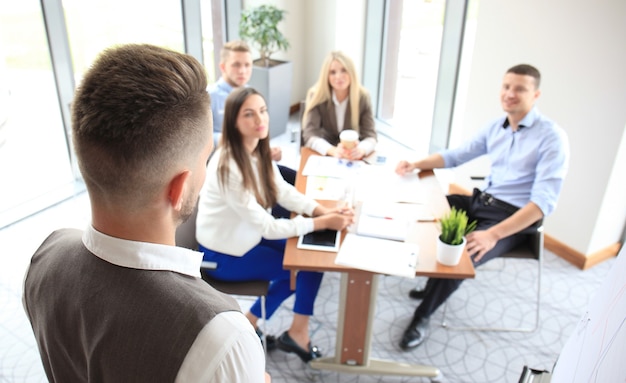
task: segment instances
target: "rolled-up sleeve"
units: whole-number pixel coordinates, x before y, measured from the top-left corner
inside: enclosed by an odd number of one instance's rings
[[[536,171],[536,176],[532,186],[530,200],[540,208],[545,216],[550,215],[556,207],[566,173],[567,173],[569,162],[569,141],[564,131],[560,128],[555,126],[550,132],[546,139],[542,141],[540,151],[540,159],[537,164]]]

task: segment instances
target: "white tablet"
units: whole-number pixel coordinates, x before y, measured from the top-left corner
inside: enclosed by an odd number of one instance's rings
[[[330,230],[326,229],[326,230],[315,231],[305,235],[300,236],[297,244],[297,248],[310,250],[314,250],[336,252],[339,250],[340,240],[340,232],[335,230]]]

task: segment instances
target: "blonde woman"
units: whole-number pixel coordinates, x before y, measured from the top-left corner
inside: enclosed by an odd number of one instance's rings
[[[321,154],[349,159],[361,159],[373,151],[377,142],[377,138],[369,94],[359,82],[353,61],[341,51],[333,51],[327,57],[323,63],[318,81],[308,92],[303,120],[303,144]],[[358,131],[359,143],[352,149],[345,148],[341,143],[339,137],[341,131],[350,129]]]

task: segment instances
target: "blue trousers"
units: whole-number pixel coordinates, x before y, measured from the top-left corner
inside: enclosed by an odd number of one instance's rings
[[[200,249],[204,254],[203,260],[217,262],[217,268],[208,272],[211,277],[221,280],[230,281],[265,280],[270,282],[266,303],[267,319],[279,308],[280,304],[294,293],[290,288],[290,271],[283,269],[283,260],[286,240],[270,240],[262,239],[260,243],[240,257],[217,252],[200,245]],[[313,315],[314,304],[324,273],[301,271],[297,274],[294,309],[295,313],[309,316]],[[261,304],[259,298],[253,305],[250,310],[256,317],[261,317]]]
[[[509,209],[498,206],[487,205],[481,197],[479,189],[475,189],[472,196],[454,195],[447,196],[450,206],[462,209],[466,211],[470,221],[477,220],[477,225],[476,230],[485,230],[493,226],[507,218],[514,213],[515,208]],[[425,288],[425,297],[416,309],[414,313],[414,318],[427,318],[456,291],[463,281],[463,279],[453,279],[429,278]],[[474,261],[473,254],[472,259],[473,265],[477,267],[495,258],[508,252],[526,239],[524,231],[502,239],[478,261]]]

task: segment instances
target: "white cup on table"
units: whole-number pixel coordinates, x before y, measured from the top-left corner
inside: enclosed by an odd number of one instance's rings
[[[351,150],[356,147],[359,138],[358,134],[359,133],[354,130],[350,129],[345,129],[347,130],[343,130],[340,134],[340,141],[343,147],[347,150]]]

